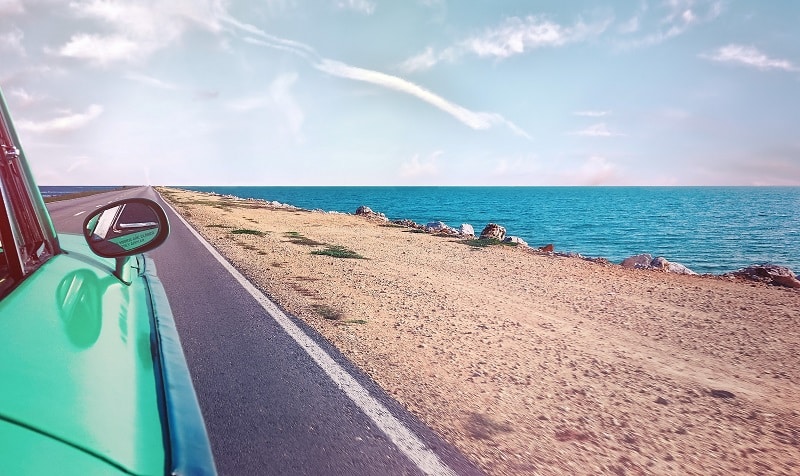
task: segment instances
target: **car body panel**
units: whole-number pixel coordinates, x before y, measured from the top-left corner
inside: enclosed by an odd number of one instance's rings
[[[70,445],[21,425],[0,420],[0,440],[4,454],[14,456],[13,458],[0,458],[0,474],[7,475],[22,475],[26,474],[72,476],[102,475],[106,476],[125,475],[129,473],[107,462]],[[25,457],[32,454],[32,457]]]
[[[164,472],[165,450],[159,394],[153,361],[149,291],[141,278],[128,286],[112,275],[114,260],[95,257],[81,236],[61,235],[61,247],[66,252],[50,259],[0,302],[0,361],[5,362],[0,368],[0,414],[7,419],[23,422],[40,432],[100,455],[137,474],[159,474]],[[144,259],[131,259],[130,266],[144,267]],[[23,459],[42,457],[32,453]],[[137,276],[140,270],[132,269],[131,276]],[[0,440],[0,447],[5,447],[6,441]]]

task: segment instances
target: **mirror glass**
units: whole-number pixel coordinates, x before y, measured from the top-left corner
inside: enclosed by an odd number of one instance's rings
[[[129,256],[135,254],[148,247],[152,243],[157,240],[163,239],[162,228],[166,228],[161,222],[160,209],[155,209],[159,205],[142,201],[131,201],[112,205],[96,212],[87,219],[84,232],[91,249],[100,256],[109,257]]]

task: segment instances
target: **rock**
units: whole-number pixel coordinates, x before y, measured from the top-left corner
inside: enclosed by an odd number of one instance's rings
[[[364,215],[369,216],[374,214],[375,212],[372,211],[370,207],[365,206],[361,206],[359,207],[358,207],[355,213],[357,215]]]
[[[649,267],[666,271],[667,268],[670,262],[663,257],[656,257],[650,262]]]
[[[660,396],[655,400],[655,403],[662,405],[666,405],[669,403],[668,400]]]
[[[715,389],[711,389],[709,392],[710,395],[715,398],[723,398],[725,399],[734,398],[735,396],[732,392],[724,390]]]
[[[473,236],[473,238],[475,234],[474,229],[471,224],[461,224],[459,228],[457,230],[460,235],[465,236]]]
[[[654,269],[658,269],[666,272],[678,274],[695,275],[697,274],[685,266],[679,263],[674,263],[669,261],[663,257],[655,257],[651,262],[649,267]]]
[[[621,262],[621,266],[627,268],[648,268],[653,260],[653,257],[649,254],[639,254],[627,258]]]
[[[792,270],[787,267],[767,264],[755,265],[741,269],[730,274],[737,277],[758,281],[778,286],[782,286],[792,288],[800,288],[800,282],[795,275]]]
[[[382,213],[375,212],[366,206],[361,206],[357,208],[355,214],[358,216],[363,216],[369,218],[378,219],[384,221],[388,221],[388,218]]]
[[[554,252],[554,245],[552,244],[548,244],[539,248],[539,251],[546,252]]]
[[[529,244],[519,237],[515,236],[509,236],[509,237],[504,238],[503,243],[512,243],[517,245],[518,246],[523,246],[527,247],[528,245]]]
[[[483,230],[480,235],[480,239],[495,239],[502,242],[505,238],[506,232],[505,228],[497,224],[493,223],[489,223]]]
[[[453,229],[444,223],[440,221],[430,222],[425,225],[425,229],[430,232],[446,232]]]
[[[421,229],[424,227],[423,226],[411,220],[407,219],[401,219],[403,220],[398,220],[392,221],[392,223],[397,225],[404,226],[410,228],[417,229]]]
[[[697,274],[682,264],[670,262],[665,257],[658,257],[654,258],[649,254],[640,254],[629,257],[622,261],[621,266],[628,268],[643,269],[649,269],[658,270],[666,272],[678,274],[695,275]]]
[[[685,266],[679,263],[669,262],[666,271],[670,273],[690,275],[696,275],[698,274]]]

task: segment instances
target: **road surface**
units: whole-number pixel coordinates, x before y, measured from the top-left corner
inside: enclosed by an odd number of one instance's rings
[[[169,299],[208,432],[219,474],[228,475],[300,474],[331,475],[482,474],[458,452],[412,416],[308,326],[276,307],[240,275],[231,274],[230,265],[215,253],[166,205],[172,235],[162,247],[150,252]],[[47,204],[59,233],[80,233],[83,220],[93,210],[115,200],[131,197],[147,197],[163,203],[150,187],[140,187]]]

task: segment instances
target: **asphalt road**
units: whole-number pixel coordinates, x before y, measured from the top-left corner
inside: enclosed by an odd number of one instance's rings
[[[172,235],[162,247],[150,252],[169,299],[208,431],[219,474],[228,475],[300,474],[329,475],[482,474],[459,453],[411,415],[302,321],[287,315],[252,287],[243,277],[236,278],[180,218],[166,205]],[[80,233],[83,220],[93,210],[112,201],[137,196],[161,200],[151,188],[142,187],[47,204],[59,233]]]

